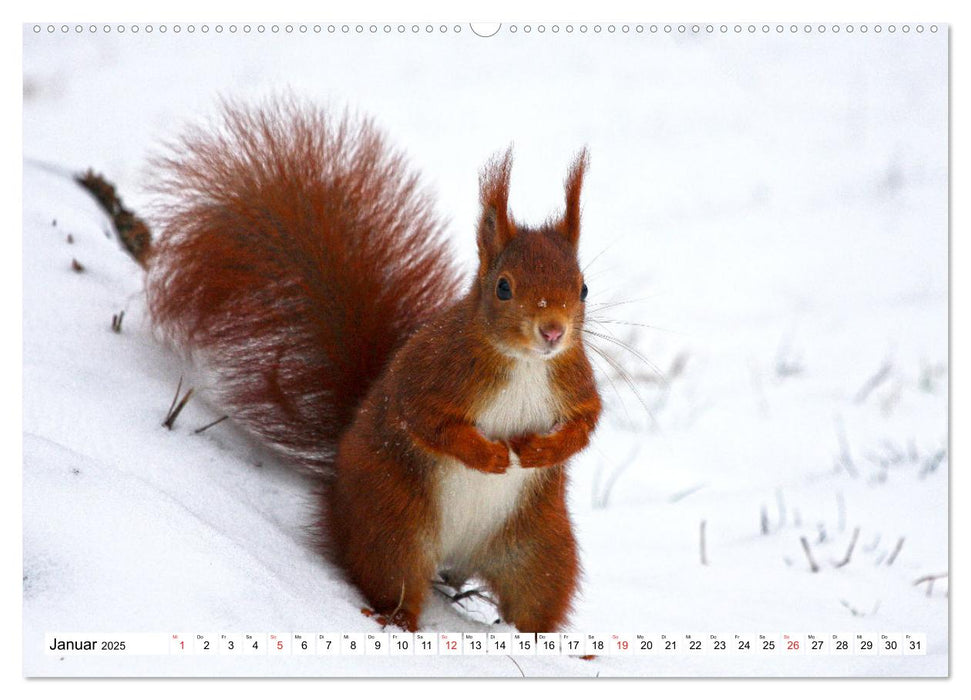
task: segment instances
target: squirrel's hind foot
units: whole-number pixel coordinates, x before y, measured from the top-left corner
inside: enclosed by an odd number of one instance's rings
[[[381,627],[394,626],[408,632],[415,632],[418,630],[417,617],[414,613],[406,610],[398,610],[388,614],[383,614],[369,608],[362,608],[361,611],[365,617],[373,618]]]

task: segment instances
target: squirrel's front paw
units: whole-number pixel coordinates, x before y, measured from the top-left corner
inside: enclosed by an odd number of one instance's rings
[[[530,433],[509,439],[510,447],[519,457],[520,465],[524,468],[541,468],[555,465],[561,462],[548,436],[542,436],[534,433]]]
[[[468,466],[474,469],[488,473],[500,474],[505,473],[510,465],[510,458],[509,449],[505,444],[496,442],[489,442],[476,461]]]

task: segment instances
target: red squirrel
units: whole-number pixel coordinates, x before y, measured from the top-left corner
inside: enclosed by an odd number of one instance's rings
[[[473,575],[483,579],[497,598],[501,618],[523,632],[553,632],[566,623],[581,569],[566,503],[568,459],[587,445],[602,407],[581,335],[587,289],[578,261],[581,189],[588,160],[585,149],[576,157],[565,181],[565,213],[534,228],[515,222],[508,209],[511,151],[493,158],[479,174],[478,273],[464,294],[445,245],[442,228],[415,176],[371,122],[347,117],[334,121],[323,111],[280,99],[256,109],[225,104],[221,122],[212,129],[196,128],[156,159],[159,237],[152,249],[146,286],[152,322],[173,342],[196,355],[215,376],[216,399],[236,421],[323,479],[318,522],[321,544],[384,622],[415,631],[432,581],[439,574],[457,588]]]

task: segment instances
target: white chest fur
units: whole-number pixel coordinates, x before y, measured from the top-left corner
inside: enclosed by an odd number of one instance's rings
[[[444,562],[459,564],[474,553],[505,521],[514,510],[522,494],[536,474],[536,470],[520,468],[516,455],[512,455],[512,464],[505,474],[488,474],[471,469],[456,460],[446,459],[441,462],[442,476],[439,495],[440,521],[440,553]],[[518,360],[511,370],[507,384],[481,412],[477,422],[479,429],[490,439],[503,440],[529,432],[543,433],[550,430],[556,421],[556,405],[548,377],[548,366],[543,360]]]

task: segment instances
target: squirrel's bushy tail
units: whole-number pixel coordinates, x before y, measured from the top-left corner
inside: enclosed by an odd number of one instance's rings
[[[153,245],[146,284],[152,322],[177,345],[191,352],[213,374],[215,398],[231,417],[314,472],[327,473],[338,438],[351,422],[356,407],[402,341],[428,317],[457,296],[458,277],[451,266],[440,223],[401,154],[387,148],[381,133],[368,121],[348,117],[333,121],[324,111],[278,99],[259,109],[224,104],[220,122],[208,128],[194,128],[152,162],[158,174],[152,189],[159,195],[154,222],[161,235]]]

